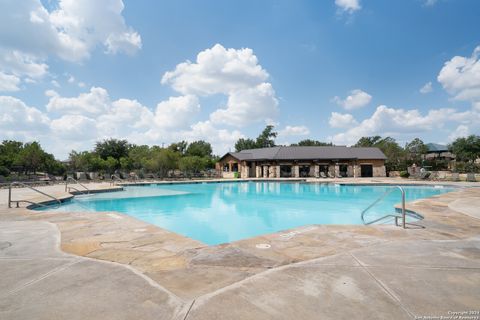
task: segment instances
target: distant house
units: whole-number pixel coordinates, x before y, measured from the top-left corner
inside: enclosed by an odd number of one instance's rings
[[[243,178],[255,177],[259,178],[304,177],[338,176],[345,177],[386,177],[385,163],[386,157],[380,149],[376,148],[349,147],[339,146],[324,146],[320,147],[312,146],[276,146],[278,147],[243,150],[239,152],[229,152],[219,159],[216,165],[217,170],[222,171],[223,178],[231,178],[237,175]]]
[[[425,156],[426,161],[427,160],[443,160],[450,161],[455,159],[455,155],[450,152],[449,153],[448,146],[435,143],[427,143],[426,146],[428,150]]]

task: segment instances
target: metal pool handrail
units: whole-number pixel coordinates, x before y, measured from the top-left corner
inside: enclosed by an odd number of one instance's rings
[[[11,204],[12,202],[16,202],[18,208],[20,202],[24,202],[33,204],[35,205],[44,206],[46,206],[40,203],[36,203],[28,200],[12,200],[12,186],[18,185],[21,186],[28,188],[36,192],[41,194],[54,200],[59,204],[61,204],[61,201],[57,198],[53,196],[41,191],[26,184],[21,182],[13,182],[9,184],[8,201],[8,208],[11,208]]]
[[[84,188],[86,189],[88,195],[90,193],[90,189],[89,189],[84,185],[77,180],[71,177],[67,177],[67,179],[65,181],[65,191],[67,192],[68,181],[71,180],[78,184]],[[79,192],[81,191],[76,188],[72,187],[70,187],[70,188],[74,189]]]
[[[361,218],[364,224],[367,225],[372,224],[379,221],[389,217],[394,217],[396,225],[398,226],[398,220],[399,216],[390,214],[381,217],[372,221],[366,222],[365,219],[365,213],[367,212],[378,203],[384,199],[386,197],[393,192],[398,190],[394,188],[386,192],[371,204],[365,209],[363,210],[361,214]],[[405,230],[406,226],[406,221],[405,198],[405,190],[400,186],[394,186],[397,188],[401,191],[401,200],[402,206],[401,208],[402,226]]]
[[[116,175],[114,174],[112,174],[111,176],[112,182],[111,180],[110,185],[115,185],[115,180],[119,180],[122,181],[122,179]]]

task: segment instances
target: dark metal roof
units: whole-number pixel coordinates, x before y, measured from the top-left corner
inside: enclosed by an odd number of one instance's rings
[[[344,159],[378,159],[385,160],[387,158],[379,148],[354,147],[336,146],[323,146],[319,147],[315,146],[280,146],[276,147],[244,150],[240,152],[235,152],[227,153],[224,157],[229,154],[241,161],[256,160],[308,160],[323,159],[327,160]]]
[[[427,147],[429,152],[444,152],[448,151],[448,147],[445,145],[443,145],[435,143],[430,143],[426,144]]]

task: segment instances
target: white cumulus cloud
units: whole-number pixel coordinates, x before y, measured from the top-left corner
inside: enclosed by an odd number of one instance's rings
[[[345,12],[351,14],[361,9],[360,0],[335,0],[335,4],[337,7],[341,12]]]
[[[234,91],[229,95],[227,104],[225,109],[219,109],[213,112],[210,117],[213,123],[221,123],[236,126],[246,126],[252,123],[266,120],[276,116],[278,111],[277,108],[278,102],[275,96],[275,93],[270,83],[262,83],[254,87],[235,91]]]
[[[48,65],[40,61],[41,59],[32,55],[26,54],[16,50],[6,50],[2,48],[0,43],[0,69],[4,72],[10,73],[19,77],[24,76],[33,79],[38,79],[42,77],[47,74],[48,70]]]
[[[337,96],[335,96],[332,100],[347,110],[351,110],[361,108],[369,104],[372,98],[373,97],[369,94],[359,89],[355,89],[355,90],[350,91],[350,93],[347,97],[343,99]]]
[[[104,44],[106,52],[111,53],[123,52],[131,54],[140,49],[142,44],[140,35],[131,28],[127,26],[122,15],[124,8],[123,0],[106,0],[102,1],[90,0],[77,1],[73,0],[60,0],[58,8],[49,14],[51,24],[56,28],[61,45],[65,46],[69,45],[73,45],[70,50],[64,52],[60,52],[60,56],[67,60],[80,60],[89,56],[92,49],[98,44]]]
[[[188,61],[177,65],[173,71],[165,73],[161,83],[170,86],[180,94],[160,102],[154,107],[146,107],[136,100],[123,98],[113,100],[106,89],[101,87],[93,87],[75,96],[65,96],[52,89],[44,91],[49,100],[44,107],[46,114],[34,108],[30,109],[20,100],[15,100],[21,113],[26,113],[36,117],[34,123],[43,126],[42,134],[24,129],[20,123],[26,119],[13,119],[8,108],[1,109],[0,116],[3,131],[8,126],[10,136],[23,136],[27,133],[39,140],[61,158],[65,158],[73,147],[80,150],[91,149],[96,141],[107,138],[127,139],[133,143],[144,144],[166,144],[182,140],[192,141],[202,139],[211,142],[215,153],[220,154],[231,149],[236,140],[245,136],[238,130],[228,126],[245,126],[261,121],[273,121],[278,111],[278,102],[267,72],[262,68],[251,49],[227,49],[220,45],[215,46],[199,53],[194,64]],[[215,110],[205,119],[198,119],[202,98],[219,94],[226,96],[226,103]],[[304,135],[310,131],[305,126],[287,126],[284,130],[286,134]],[[67,19],[68,15],[61,15],[55,23],[65,23],[71,28],[70,33],[75,29],[74,19]],[[41,24],[49,18],[40,12],[31,15],[32,23]],[[80,84],[71,74],[64,74],[66,82]]]
[[[71,114],[65,115],[57,119],[51,121],[51,128],[52,132],[56,137],[60,137],[66,140],[88,140],[93,139],[97,136],[96,123],[95,119],[89,118],[82,115]]]
[[[245,126],[260,121],[275,117],[277,110],[278,102],[272,85],[267,81],[269,76],[259,63],[257,58],[249,48],[240,49],[226,48],[218,44],[199,53],[195,62],[187,61],[176,66],[175,70],[167,72],[162,76],[162,84],[171,85],[173,89],[183,94],[190,94],[202,96],[208,96],[218,94],[228,95],[228,100],[225,107],[217,110],[211,114],[210,119],[213,123],[225,124],[237,126]]]
[[[32,138],[37,134],[48,130],[50,123],[50,119],[37,108],[27,106],[22,100],[9,96],[0,96],[0,132],[10,137],[19,137],[26,136]]]
[[[47,59],[53,56],[69,61],[81,61],[88,58],[96,47],[103,45],[106,53],[124,52],[130,55],[142,47],[140,35],[125,23],[122,13],[124,5],[122,0],[105,0],[101,1],[91,0],[59,0],[52,10],[48,11],[40,0],[5,0],[0,2],[0,72],[11,73],[18,77],[39,78],[45,75],[48,70]]]
[[[477,46],[470,57],[455,56],[450,60],[446,62],[438,74],[437,79],[446,91],[454,96],[454,99],[475,102],[480,101],[480,46]]]
[[[278,134],[280,137],[295,136],[301,136],[310,134],[310,130],[305,126],[301,125],[299,126],[294,126],[288,125],[283,128],[284,129],[279,130]]]
[[[458,138],[467,136],[470,134],[469,127],[466,125],[462,125],[464,124],[460,125],[453,131],[451,133],[448,137],[449,142],[450,141],[453,141]]]
[[[347,113],[348,114],[343,114],[335,112],[332,112],[330,117],[329,120],[329,125],[333,128],[347,128],[358,124],[358,123],[352,115]]]
[[[425,85],[420,88],[419,92],[423,94],[425,94],[429,93],[433,91],[432,82],[427,82]]]
[[[220,93],[227,94],[236,91],[253,87],[265,81],[269,75],[258,63],[257,57],[253,54],[253,50],[247,48],[237,50],[232,48],[228,49],[219,44],[215,44],[212,48],[204,50],[197,55],[196,62],[187,61],[177,65],[174,71],[166,72],[162,78],[162,84],[169,84],[177,91],[183,94],[191,94],[208,95]]]
[[[88,93],[81,93],[78,97],[68,98],[59,96],[55,91],[50,90],[45,93],[51,97],[46,107],[49,112],[54,112],[62,114],[98,115],[102,114],[108,111],[109,106],[111,103],[107,90],[97,87],[92,87]]]
[[[424,0],[424,6],[430,7],[435,5],[436,4],[438,0]]]
[[[116,100],[112,100],[107,90],[99,87],[93,87],[89,91],[73,97],[63,97],[53,90],[48,90],[44,93],[50,100],[45,107],[49,115],[33,107],[29,107],[19,99],[7,96],[0,96],[0,130],[4,138],[8,138],[24,140],[39,140],[60,158],[66,158],[70,150],[75,148],[81,150],[91,149],[96,141],[109,138],[127,139],[134,143],[149,145],[175,142],[183,140],[191,141],[203,139],[212,143],[214,151],[220,154],[229,150],[236,140],[245,136],[239,131],[216,127],[211,121],[199,121],[195,118],[201,108],[198,99],[195,95],[172,97],[157,104],[156,108],[152,110],[135,100],[122,98]]]
[[[0,72],[0,91],[18,91],[19,89],[18,84],[19,86],[20,80],[17,76],[13,75],[6,74],[2,72]]]
[[[433,130],[443,129],[447,123],[461,123],[465,125],[470,125],[478,127],[480,123],[480,113],[472,111],[460,112],[452,108],[432,109],[425,114],[416,109],[411,110],[391,108],[381,104],[376,110],[371,117],[365,119],[357,125],[352,127],[346,131],[335,135],[332,138],[333,142],[339,144],[354,144],[360,137],[376,135],[397,137],[402,136],[416,135]]]
[[[470,57],[456,56],[445,62],[437,77],[437,79],[444,89],[453,96],[454,100],[467,101],[471,103],[471,110],[464,112],[462,124],[457,127],[451,134],[449,138],[458,137],[467,133],[480,132],[480,46],[477,46]]]
[[[111,137],[120,138],[138,135],[154,125],[153,120],[154,116],[150,109],[135,100],[127,99],[122,98],[108,103],[108,111],[97,118],[97,130],[99,135],[104,138]]]
[[[193,95],[185,95],[187,96],[171,97],[167,100],[160,102],[157,106],[154,118],[156,126],[163,129],[173,129],[171,128],[181,129],[189,125],[200,110],[200,106],[197,97]]]

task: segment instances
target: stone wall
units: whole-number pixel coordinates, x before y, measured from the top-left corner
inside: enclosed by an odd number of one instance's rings
[[[227,165],[229,166],[229,171],[230,169],[234,163],[239,163],[239,161],[230,155],[228,155],[221,160],[222,161],[217,162],[216,167],[217,170],[224,172],[224,166]],[[240,164],[239,165],[239,171],[241,171]]]
[[[369,164],[373,166],[373,177],[386,177],[386,169],[384,164],[384,160],[372,159],[367,159],[365,160],[358,160],[357,163],[359,167],[363,164]],[[360,168],[358,176],[360,177]]]
[[[386,177],[386,170],[385,166],[373,166],[373,177]]]
[[[236,173],[232,172],[222,172],[222,178],[231,179],[235,178],[234,175]]]

